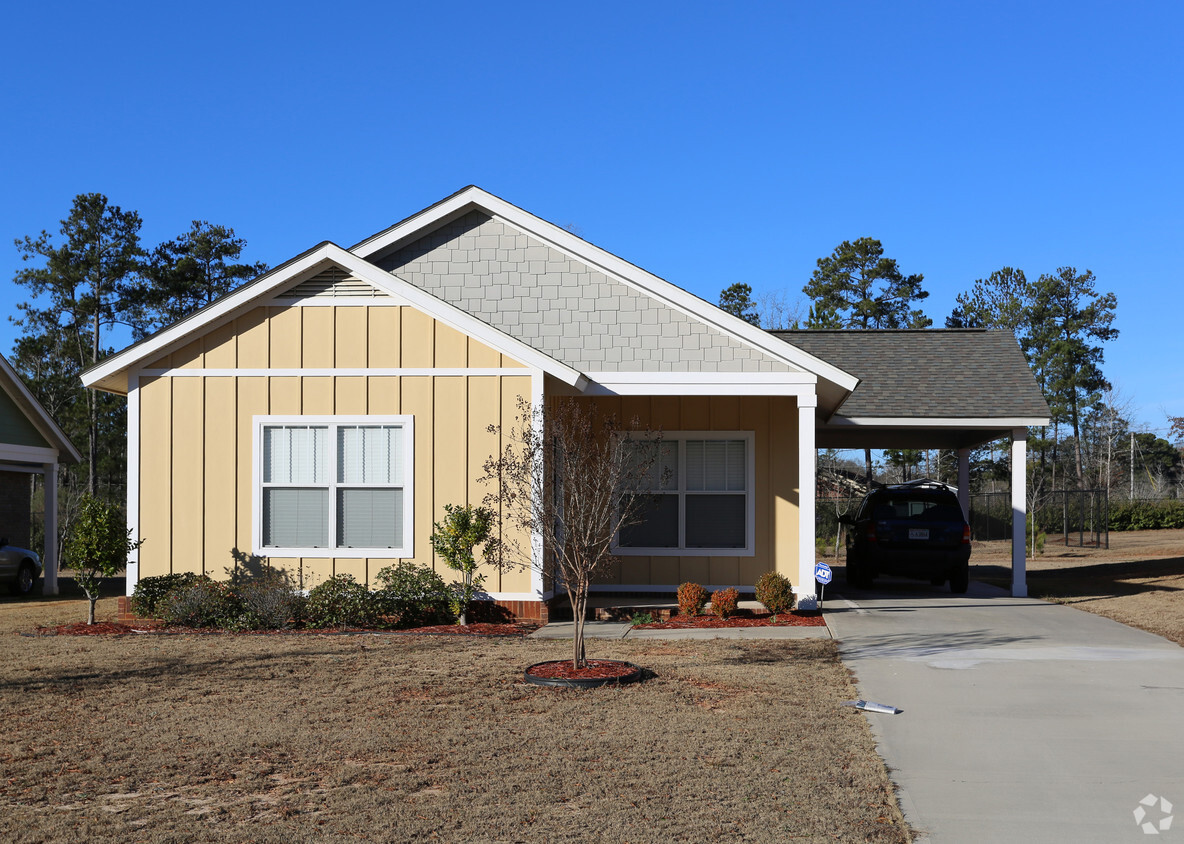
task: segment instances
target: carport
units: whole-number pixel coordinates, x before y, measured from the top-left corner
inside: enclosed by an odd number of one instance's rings
[[[969,515],[969,449],[1005,437],[1011,442],[1012,596],[1026,597],[1026,460],[1027,428],[1049,425],[1049,408],[1011,331],[976,329],[923,330],[816,330],[772,332],[783,340],[861,379],[858,385],[833,413],[816,417],[816,447],[840,449],[949,449],[958,454],[958,491],[964,514]]]
[[[44,475],[44,512],[43,595],[58,595],[57,512],[58,467],[60,463],[79,463],[82,456],[44,408],[30,392],[6,359],[0,354],[0,530],[12,545],[26,547],[30,544],[31,516],[30,474]]]

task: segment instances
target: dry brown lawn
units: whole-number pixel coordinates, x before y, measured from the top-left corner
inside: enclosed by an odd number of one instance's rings
[[[1028,562],[1028,594],[1099,614],[1162,636],[1184,645],[1184,529],[1110,533],[1110,549],[1066,547],[1051,536],[1046,543],[1045,553]],[[972,555],[972,577],[1005,586],[1010,584],[1010,552],[1008,543],[976,543]]]
[[[46,600],[0,604],[0,629],[8,649],[0,666],[0,706],[9,727],[0,738],[0,841],[463,841],[486,842],[550,841],[908,841],[909,837],[863,715],[837,704],[856,695],[831,641],[592,642],[591,655],[630,659],[656,675],[642,685],[588,692],[542,689],[521,683],[521,670],[534,661],[565,656],[570,644],[528,640],[376,635],[132,635],[120,637],[32,637],[20,634],[38,623],[79,619],[83,604]],[[113,599],[99,613],[114,612]]]

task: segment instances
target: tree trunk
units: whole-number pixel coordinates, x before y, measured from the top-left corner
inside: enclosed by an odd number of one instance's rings
[[[88,615],[88,625],[95,625],[95,614],[96,604],[99,597],[97,593],[92,597],[89,593],[87,597],[89,602]]]
[[[1074,392],[1070,403],[1072,424],[1074,437],[1075,457],[1075,463],[1077,486],[1079,490],[1085,488],[1084,481],[1082,456],[1080,438],[1078,406],[1077,397]]]
[[[587,607],[588,595],[588,583],[582,578],[577,581],[574,595],[572,597],[574,635],[573,636],[573,668],[580,669],[586,667],[586,659],[584,639],[584,625]]]
[[[871,448],[865,448],[865,457],[866,479],[867,492],[870,493],[873,489],[873,471],[871,453]]]
[[[467,625],[467,615],[468,603],[464,600],[470,593],[472,573],[467,571],[464,574],[464,584],[465,588],[463,593],[458,620],[458,624],[462,626]]]
[[[98,427],[97,398],[96,390],[87,390],[89,435],[88,450],[89,469],[88,482],[88,491],[92,496],[97,495],[97,476],[96,472]],[[91,365],[98,362],[100,339],[100,325],[98,309],[96,305],[93,327]],[[98,298],[98,290],[95,297]]]

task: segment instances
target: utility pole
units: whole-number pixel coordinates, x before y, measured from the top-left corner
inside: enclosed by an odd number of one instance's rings
[[[1134,458],[1134,432],[1130,431],[1130,460],[1129,467],[1130,471],[1129,490],[1129,500],[1133,500]]]

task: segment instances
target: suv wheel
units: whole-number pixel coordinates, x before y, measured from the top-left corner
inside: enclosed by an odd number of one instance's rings
[[[36,578],[36,572],[32,563],[26,560],[19,568],[17,577],[13,585],[13,590],[15,594],[23,596],[28,594],[32,591]]]
[[[968,563],[963,563],[956,566],[951,572],[949,580],[951,592],[958,594],[964,594],[968,591],[969,579],[969,570]]]

